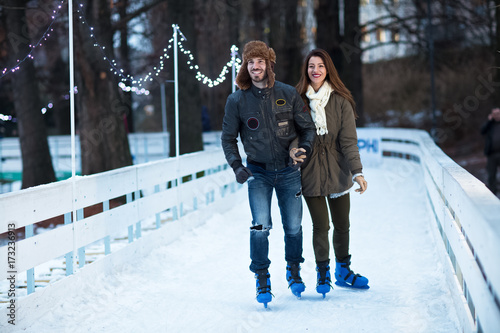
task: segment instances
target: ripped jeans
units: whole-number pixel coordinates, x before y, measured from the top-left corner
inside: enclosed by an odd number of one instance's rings
[[[285,235],[284,239],[285,243],[285,259],[287,262],[300,263],[304,262],[302,255],[302,229],[301,225],[302,215],[302,205],[301,178],[300,171],[288,167],[278,171],[268,171],[258,166],[252,164],[248,164],[248,168],[252,171],[254,178],[248,182],[249,202],[253,220],[250,230],[250,254],[251,260],[250,269],[253,273],[260,269],[267,269],[271,262],[268,257],[269,251],[269,245],[268,238],[271,227],[272,229],[271,209],[271,205],[273,190],[275,190]]]

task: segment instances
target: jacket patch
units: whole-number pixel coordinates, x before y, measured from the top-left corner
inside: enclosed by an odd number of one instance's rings
[[[276,100],[276,105],[280,106],[284,106],[286,103],[287,102],[283,99],[280,99]]]
[[[248,128],[252,130],[256,130],[259,126],[259,122],[257,118],[252,117],[247,120],[247,124]]]

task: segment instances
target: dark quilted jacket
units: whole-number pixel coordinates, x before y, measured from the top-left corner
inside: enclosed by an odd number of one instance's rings
[[[290,142],[298,137],[300,147],[311,149],[315,134],[315,126],[300,97],[294,87],[276,81],[273,88],[260,89],[253,85],[250,89],[237,91],[229,96],[226,104],[221,137],[222,145],[228,164],[234,168],[240,164],[242,160],[238,150],[237,141],[238,134],[240,135],[248,161],[255,162],[269,170],[277,171],[286,168],[289,162],[289,150]]]

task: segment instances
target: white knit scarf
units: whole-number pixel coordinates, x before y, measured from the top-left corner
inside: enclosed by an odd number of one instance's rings
[[[317,135],[324,135],[328,133],[325,109],[330,97],[330,95],[334,90],[329,83],[330,82],[325,81],[316,93],[310,84],[305,96],[309,99],[309,103],[311,110],[311,114],[312,118],[315,123],[317,130]]]

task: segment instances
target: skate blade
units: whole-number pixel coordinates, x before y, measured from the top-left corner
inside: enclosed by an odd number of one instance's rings
[[[344,282],[337,281],[336,280],[335,285],[342,287],[344,287],[354,289],[365,290],[371,288],[367,285],[358,287],[357,286],[353,286],[349,284]]]
[[[293,295],[294,295],[300,299],[301,295],[301,293],[305,291],[305,285],[303,284],[296,284],[288,287],[290,288],[290,289]]]
[[[271,302],[272,298],[271,294],[267,295],[268,294],[261,294],[263,295],[258,295],[261,296],[259,300],[259,297],[257,297],[257,301],[260,303],[264,304],[264,307],[267,308],[267,303]]]
[[[320,295],[321,293],[324,299],[326,297],[326,293],[330,292],[330,290],[334,289],[331,286],[324,284],[326,285],[321,285],[317,287],[316,286],[316,290]]]

